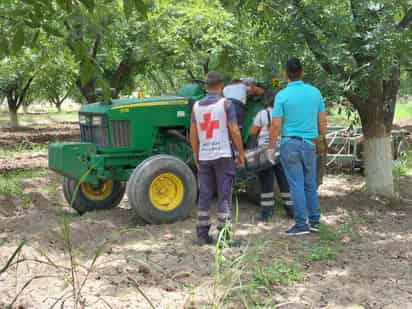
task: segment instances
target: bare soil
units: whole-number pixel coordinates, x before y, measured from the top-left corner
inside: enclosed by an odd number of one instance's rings
[[[11,303],[27,282],[34,278],[23,291],[14,304],[15,308],[50,308],[57,299],[70,291],[70,259],[67,250],[68,246],[62,235],[63,217],[70,218],[70,235],[79,280],[85,279],[87,266],[91,265],[101,245],[107,243],[82,289],[84,308],[150,308],[148,302],[136,288],[136,284],[156,308],[210,308],[225,287],[222,283],[216,288],[214,272],[214,246],[197,247],[193,244],[195,224],[195,218],[169,225],[143,225],[135,218],[125,199],[119,208],[108,211],[92,212],[79,217],[65,204],[59,184],[60,177],[50,173],[48,177],[28,179],[24,183],[24,194],[20,197],[0,197],[0,270],[22,240],[27,239],[18,258],[21,262],[13,265],[4,273],[0,275],[0,307]],[[322,221],[333,227],[350,226],[351,230],[339,243],[342,248],[335,260],[317,261],[299,259],[305,273],[303,281],[289,286],[275,285],[263,294],[273,304],[264,308],[412,308],[412,204],[412,178],[402,178],[402,192],[406,200],[388,206],[388,202],[370,197],[362,191],[363,181],[361,177],[336,175],[327,177],[320,190],[321,198]],[[257,208],[242,198],[240,204],[237,237],[242,240],[242,247],[223,250],[227,259],[237,258],[258,242],[263,244],[264,252],[260,259],[268,262],[302,256],[303,250],[317,243],[319,237],[313,234],[296,238],[287,238],[283,232],[292,222],[278,214],[269,224],[255,223],[254,218]],[[229,299],[217,308],[244,308],[239,299]],[[64,302],[64,308],[73,308],[72,298]]]
[[[37,145],[46,145],[52,142],[71,141],[79,141],[80,137],[80,133],[78,123],[74,122],[58,122],[54,127],[38,128],[21,127],[12,129],[10,128],[0,128],[0,150],[6,151],[23,151],[16,156],[8,156],[5,151],[5,155],[0,155],[0,172],[16,170],[27,170],[35,168],[47,167],[48,163],[47,155],[46,151],[42,152],[32,152],[31,149]]]
[[[40,144],[47,144],[54,141],[60,141],[79,140],[80,136],[79,127],[77,122],[59,122],[52,126],[45,128],[32,128],[28,127],[8,128],[0,128],[0,149],[16,149],[19,143],[26,142]]]

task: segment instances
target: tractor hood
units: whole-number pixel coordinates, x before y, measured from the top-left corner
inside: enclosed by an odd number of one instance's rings
[[[99,102],[88,104],[83,105],[80,110],[80,113],[92,113],[99,114],[106,113],[110,110],[124,110],[129,108],[138,107],[163,106],[162,105],[175,105],[183,104],[187,103],[187,99],[183,97],[171,96],[167,97],[152,97],[139,99],[139,98],[116,99],[112,100],[110,104]]]

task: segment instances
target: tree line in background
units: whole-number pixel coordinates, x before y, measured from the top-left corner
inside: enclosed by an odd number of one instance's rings
[[[37,99],[45,99],[60,107],[65,98],[70,97],[91,102],[96,100],[94,91],[97,87],[105,89],[114,88],[120,94],[128,94],[137,88],[149,94],[173,93],[184,81],[201,78],[210,70],[219,70],[228,77],[252,76],[259,80],[269,80],[274,76],[281,77],[283,64],[289,56],[299,56],[305,64],[305,79],[319,87],[329,103],[341,104],[348,114],[358,112],[366,139],[365,149],[367,180],[371,192],[393,194],[393,182],[391,174],[390,137],[396,101],[401,91],[407,95],[411,93],[412,53],[412,0],[406,0],[272,0],[241,1],[237,0],[184,1],[162,0],[155,1],[137,0],[4,0],[0,4],[0,94],[9,107],[12,124],[17,125],[17,110]]]

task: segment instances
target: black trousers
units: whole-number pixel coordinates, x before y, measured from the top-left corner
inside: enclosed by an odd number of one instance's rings
[[[261,192],[264,193],[268,193],[273,192],[274,184],[274,176],[276,176],[279,188],[281,193],[289,193],[289,187],[283,168],[280,163],[277,163],[272,169],[268,169],[260,172],[257,174],[260,182],[261,188]]]
[[[282,201],[288,215],[292,216],[293,212],[292,203],[289,191],[289,186],[282,165],[279,163],[272,168],[257,173],[258,178],[260,182],[261,189],[260,204],[263,216],[270,216],[275,205],[274,186],[274,176],[276,176],[279,188]]]

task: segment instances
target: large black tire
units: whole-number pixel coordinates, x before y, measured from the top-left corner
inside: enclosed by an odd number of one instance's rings
[[[175,157],[168,155],[155,155],[145,160],[136,167],[129,180],[127,186],[127,194],[129,202],[137,215],[149,223],[154,224],[161,224],[174,222],[184,219],[190,215],[196,204],[197,194],[197,184],[196,179],[191,169],[181,160]]]
[[[64,196],[67,202],[81,215],[88,211],[110,209],[116,207],[121,201],[125,193],[126,185],[119,181],[111,181],[110,187],[100,199],[99,196],[99,191],[97,190],[91,192],[92,187],[86,183],[81,184],[72,203],[73,195],[77,184],[76,180],[65,177],[63,181],[63,190]],[[91,193],[96,197],[92,198],[92,197]]]

